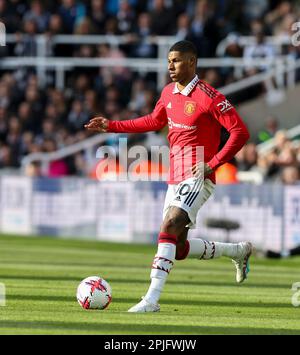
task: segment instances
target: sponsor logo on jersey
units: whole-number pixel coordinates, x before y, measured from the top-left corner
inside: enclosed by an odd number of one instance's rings
[[[170,101],[169,104],[167,106],[168,109],[171,109],[172,107],[172,103]]]
[[[184,113],[189,116],[194,114],[194,113],[196,109],[196,103],[192,101],[187,101],[185,102]]]
[[[223,113],[227,112],[228,111],[233,108],[233,107],[229,101],[227,100],[225,100],[223,101],[218,104],[217,103],[217,107],[220,107],[220,112]]]
[[[172,119],[168,117],[168,123],[169,129],[176,128],[184,129],[189,130],[193,130],[197,129],[197,126],[191,126],[183,124],[179,124],[172,121]]]

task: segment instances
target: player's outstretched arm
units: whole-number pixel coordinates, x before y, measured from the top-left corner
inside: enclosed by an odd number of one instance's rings
[[[166,113],[164,105],[161,98],[157,103],[152,113],[145,116],[129,120],[122,121],[114,120],[109,120],[103,117],[97,117],[90,120],[84,127],[89,130],[100,133],[104,133],[108,132],[113,133],[142,133],[161,130],[168,122]]]
[[[84,126],[87,130],[88,130],[100,133],[104,133],[108,132],[109,120],[103,117],[97,117],[92,119]]]

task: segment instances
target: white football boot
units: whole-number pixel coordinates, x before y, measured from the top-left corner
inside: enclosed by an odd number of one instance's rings
[[[143,297],[142,296],[142,300],[137,304],[129,309],[128,312],[135,313],[155,312],[159,312],[160,311],[160,307],[159,304],[153,304],[148,301]]]
[[[251,243],[249,242],[242,242],[237,244],[240,250],[239,255],[237,258],[233,259],[232,260],[236,268],[236,281],[237,283],[241,283],[247,278],[247,274],[248,274],[250,270],[249,265],[249,258],[252,252],[253,248]]]

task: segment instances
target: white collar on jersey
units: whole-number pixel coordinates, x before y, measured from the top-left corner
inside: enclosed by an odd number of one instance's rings
[[[179,91],[177,84],[176,82],[173,90],[173,94],[175,94],[179,93],[185,96],[188,96],[192,91],[198,83],[199,81],[198,75],[195,75],[195,76],[191,82],[181,91]]]

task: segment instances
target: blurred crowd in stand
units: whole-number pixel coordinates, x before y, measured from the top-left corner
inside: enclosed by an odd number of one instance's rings
[[[218,44],[225,38],[229,39],[223,55],[228,58],[243,57],[250,64],[237,74],[235,68],[211,68],[199,70],[199,77],[216,88],[230,83],[239,78],[246,77],[266,70],[266,66],[254,67],[249,60],[253,58],[272,58],[279,54],[289,55],[296,59],[300,57],[300,46],[285,45],[280,52],[265,40],[265,35],[292,36],[291,26],[300,14],[298,1],[238,0],[188,0],[184,1],[176,0],[63,0],[49,1],[0,0],[0,21],[6,24],[7,33],[17,35],[16,43],[10,43],[5,47],[0,47],[0,60],[6,56],[33,57],[37,55],[38,48],[36,34],[47,34],[47,57],[119,58],[156,58],[158,47],[145,41],[150,36],[174,36],[174,41],[188,39],[196,44],[200,58],[215,57]],[[19,68],[15,70],[0,70],[0,168],[19,168],[23,157],[33,152],[50,152],[88,138],[91,134],[83,130],[83,126],[90,118],[101,115],[113,119],[129,119],[150,113],[158,97],[156,77],[153,73],[137,73],[123,67],[77,68],[66,74],[66,85],[63,91],[55,87],[55,74],[48,71],[45,84],[41,86],[35,68]],[[266,129],[253,138],[237,156],[235,160],[218,172],[220,182],[238,182],[237,171],[258,171],[265,180],[281,181],[285,183],[295,183],[299,178],[300,150],[277,125],[276,118],[266,118]],[[32,163],[27,170],[27,174],[35,176],[43,174],[52,177],[73,175],[95,177],[96,165],[91,167],[84,152],[65,159],[52,162],[45,173],[39,163]],[[82,34],[123,35],[127,38],[121,46],[112,46],[108,44],[91,45],[87,44],[76,45],[54,44],[51,39],[57,34]],[[164,131],[147,135],[128,135],[129,145],[142,144],[146,146],[167,144]],[[264,92],[266,88],[257,84],[246,91],[242,91],[229,98],[236,104]],[[265,155],[258,154],[256,144],[273,137],[276,137],[276,147]],[[238,42],[241,35],[255,35],[255,42],[242,47]],[[105,144],[115,146],[116,140],[107,140]]]

